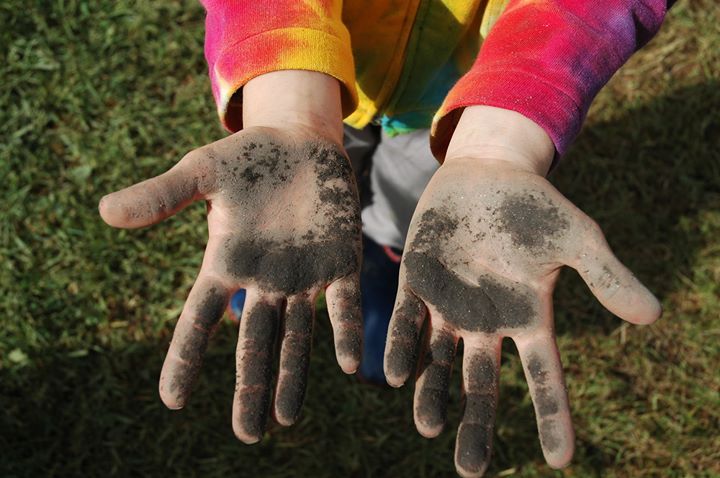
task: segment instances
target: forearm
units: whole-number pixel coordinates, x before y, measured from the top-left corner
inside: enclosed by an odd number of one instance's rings
[[[342,144],[343,133],[340,85],[336,79],[325,74],[311,71],[293,70],[285,70],[263,74],[249,81],[243,89],[244,104],[243,113],[243,123],[245,128],[259,126],[301,129],[320,135],[338,144]]]

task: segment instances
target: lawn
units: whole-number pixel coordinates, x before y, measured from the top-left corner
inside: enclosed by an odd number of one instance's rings
[[[287,429],[271,427],[260,444],[246,447],[234,438],[230,423],[236,327],[227,320],[215,336],[192,402],[179,413],[165,409],[157,396],[157,380],[172,329],[201,260],[206,233],[203,204],[195,204],[178,217],[143,231],[120,231],[104,226],[95,209],[101,195],[164,171],[187,151],[225,135],[216,121],[203,55],[203,13],[194,1],[4,1],[0,3],[0,174],[4,185],[0,198],[0,477],[98,476],[427,477],[454,476],[452,453],[460,396],[455,372],[449,427],[435,440],[422,439],[413,429],[411,407],[412,387],[388,390],[364,386],[341,373],[334,361],[326,313],[318,316],[306,406],[299,424]],[[661,33],[620,71],[597,98],[581,136],[551,179],[561,191],[600,223],[617,255],[662,299],[665,315],[653,327],[630,327],[601,308],[573,270],[564,271],[556,292],[556,324],[577,434],[577,452],[572,466],[558,473],[543,464],[532,407],[515,349],[509,342],[504,349],[494,457],[487,476],[654,477],[720,477],[720,12],[715,0],[680,0],[670,13]]]

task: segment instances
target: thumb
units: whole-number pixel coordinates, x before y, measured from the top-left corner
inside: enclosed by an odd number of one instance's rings
[[[584,244],[585,250],[581,251],[577,259],[577,264],[569,264],[577,270],[594,295],[610,312],[627,321],[634,324],[650,324],[657,320],[662,314],[662,309],[660,303],[650,291],[615,257],[599,227],[593,221],[591,229],[590,241]]]
[[[103,220],[110,226],[121,228],[134,228],[148,226],[161,221],[177,213],[200,196],[198,188],[197,176],[193,171],[192,165],[193,161],[189,154],[170,170],[160,175],[116,192],[104,196],[99,202],[99,212]]]

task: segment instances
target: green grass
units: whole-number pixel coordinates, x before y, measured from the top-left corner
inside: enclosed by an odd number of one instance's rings
[[[454,476],[452,449],[460,399],[455,375],[449,428],[436,440],[421,439],[412,425],[410,388],[389,391],[359,385],[335,365],[326,315],[318,318],[308,395],[301,423],[288,429],[270,428],[262,444],[248,447],[235,440],[230,427],[235,330],[228,322],[217,333],[192,402],[183,412],[166,411],[157,397],[156,383],[171,331],[201,259],[206,230],[203,205],[194,205],[177,218],[143,231],[117,231],[102,225],[95,208],[100,195],[163,171],[188,150],[220,137],[202,54],[203,14],[196,2],[10,1],[0,2],[0,178],[0,409],[0,476],[265,476],[269,477]],[[570,468],[558,473],[545,466],[537,439],[531,403],[514,348],[508,343],[504,355],[495,455],[488,476],[663,477],[720,476],[720,59],[720,20],[714,0],[680,0],[657,38],[614,78],[595,103],[582,135],[553,178],[562,192],[601,223],[615,252],[663,299],[665,318],[649,328],[630,327],[601,309],[573,271],[563,273],[556,295],[557,327],[577,433],[577,455]]]

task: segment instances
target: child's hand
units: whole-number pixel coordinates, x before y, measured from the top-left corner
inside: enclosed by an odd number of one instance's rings
[[[223,314],[231,294],[239,288],[247,288],[247,298],[241,320],[237,352],[237,380],[233,411],[233,427],[238,437],[249,444],[261,439],[270,405],[275,344],[280,333],[280,365],[273,403],[273,414],[281,425],[290,425],[297,419],[304,397],[311,342],[315,297],[326,287],[329,314],[334,328],[337,359],[344,372],[351,373],[358,367],[361,348],[361,324],[358,276],[360,263],[361,231],[358,197],[352,169],[340,145],[301,128],[279,130],[265,127],[250,127],[224,139],[191,152],[167,173],[102,198],[99,210],[105,222],[116,227],[131,228],[148,226],[171,216],[194,200],[207,200],[209,238],[202,266],[176,327],[160,380],[160,396],[168,408],[183,408],[195,383],[210,335]]]
[[[518,167],[524,161],[510,152],[514,148],[495,148],[496,152],[505,152],[507,160],[451,155],[435,174],[420,200],[411,225],[401,267],[399,293],[389,330],[384,369],[390,385],[401,386],[416,368],[420,331],[428,315],[427,336],[422,340],[414,402],[414,416],[418,432],[427,437],[437,436],[445,424],[450,373],[458,340],[463,339],[463,384],[466,401],[463,419],[458,428],[455,455],[456,470],[463,476],[481,476],[489,461],[498,388],[499,363],[502,337],[511,337],[517,345],[533,399],[542,447],[546,459],[552,467],[564,467],[573,455],[574,439],[561,365],[553,331],[552,294],[561,266],[568,265],[576,269],[603,305],[620,317],[635,324],[648,324],[660,317],[661,309],[656,299],[612,254],[598,226],[531,167]]]

